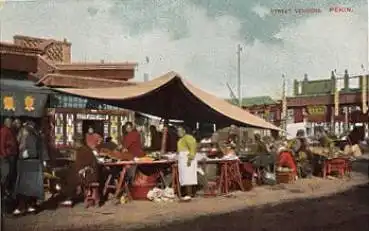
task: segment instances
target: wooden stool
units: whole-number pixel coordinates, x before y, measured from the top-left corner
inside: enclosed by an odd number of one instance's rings
[[[87,208],[91,206],[98,206],[100,202],[99,192],[99,188],[100,184],[96,182],[89,184],[88,186],[84,188],[84,198],[85,207]]]
[[[104,197],[108,197],[109,190],[111,189],[115,191],[117,187],[117,183],[118,183],[116,179],[113,179],[113,175],[111,174],[109,174],[105,182],[104,188],[103,191],[103,195]],[[111,183],[112,182],[114,183]]]
[[[114,179],[113,175],[111,174],[109,174],[106,181],[105,182],[103,192],[103,197],[104,195],[105,199],[108,199],[109,190],[111,190],[114,192],[114,196],[117,198],[119,197],[121,192],[123,188],[126,193],[128,198],[128,200],[132,200],[131,194],[128,186],[127,183],[124,182],[125,172],[127,171],[123,170],[118,179]]]
[[[57,178],[54,170],[50,173],[44,172],[44,188],[45,192],[46,192],[50,193],[51,197],[53,197],[58,193],[56,187],[58,179],[58,176]]]

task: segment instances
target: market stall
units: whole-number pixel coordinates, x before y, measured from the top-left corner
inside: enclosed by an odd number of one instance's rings
[[[350,153],[346,153],[338,148],[334,147],[330,148],[318,147],[310,147],[309,150],[313,155],[313,167],[319,175],[320,175],[324,178],[332,174],[338,174],[338,176],[343,177],[351,173],[351,162],[353,157]]]
[[[54,90],[70,94],[103,101],[108,104],[160,117],[166,119],[182,120],[195,123],[197,122],[204,123],[211,122],[217,124],[217,127],[224,127],[232,124],[242,126],[274,130],[279,130],[281,129],[259,117],[255,116],[248,112],[222,99],[208,93],[192,85],[175,72],[170,72],[162,76],[151,81],[142,83],[132,86],[109,88],[105,89],[102,94],[101,88],[77,89],[72,89],[60,88]]]
[[[165,75],[154,80],[133,86],[111,88],[105,89],[102,93],[101,89],[55,89],[55,90],[69,94],[102,101],[108,104],[160,117],[166,119],[182,120],[188,123],[211,123],[215,124],[220,128],[233,124],[235,125],[280,131],[279,128],[261,118],[253,115],[248,112],[233,105],[224,100],[198,89],[174,72],[170,72]],[[163,169],[163,166],[171,166],[172,172],[172,187],[176,189],[178,172],[175,159],[165,158],[168,160],[163,160],[164,156],[168,156],[166,150],[162,150],[158,157],[148,161],[137,159],[125,161],[121,158],[114,158],[118,161],[108,163],[104,161],[103,165],[108,166],[120,166],[120,173],[117,181],[112,182],[109,178],[105,185],[106,190],[113,189],[116,196],[118,196],[126,186],[124,179],[128,168],[134,165],[139,166],[152,166],[152,168]],[[243,186],[239,167],[240,161],[236,158],[203,158],[198,162],[209,164],[214,164],[218,165],[220,170],[218,179],[216,183],[219,194],[227,193],[232,189],[239,189],[243,190]],[[167,128],[163,130],[162,147],[166,147]],[[159,176],[162,170],[157,170]],[[179,189],[174,190],[179,194]]]

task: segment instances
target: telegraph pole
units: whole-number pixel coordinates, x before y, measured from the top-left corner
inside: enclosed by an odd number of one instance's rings
[[[239,106],[242,110],[242,102],[241,85],[241,54],[242,48],[240,44],[238,44],[237,49],[237,76],[238,100]],[[242,144],[242,130],[240,126],[239,129],[239,134],[238,145],[237,143],[238,148],[237,148],[239,152],[240,152]]]
[[[238,92],[238,97],[239,107],[243,108],[242,107],[242,102],[241,85],[241,54],[242,48],[240,44],[238,44],[237,49],[237,76],[238,80],[237,82]]]

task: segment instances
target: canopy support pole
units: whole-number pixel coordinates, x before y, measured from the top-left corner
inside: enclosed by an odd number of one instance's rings
[[[160,158],[161,156],[161,155],[166,154],[164,153],[168,150],[166,150],[166,146],[168,138],[168,126],[169,124],[167,119],[164,120],[163,132],[162,136],[161,145]]]

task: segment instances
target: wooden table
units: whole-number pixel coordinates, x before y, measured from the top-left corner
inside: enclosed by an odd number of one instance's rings
[[[128,189],[128,186],[125,181],[125,177],[127,173],[128,168],[132,166],[153,166],[157,169],[158,164],[159,165],[171,165],[176,162],[174,161],[164,160],[160,160],[156,161],[127,161],[107,162],[102,164],[106,167],[121,167],[120,175],[116,184],[110,184],[112,177],[110,174],[105,182],[104,192],[103,193],[105,197],[107,193],[108,188],[109,189],[114,189],[115,191],[115,196],[119,196],[123,189]],[[163,174],[161,170],[157,170],[161,177],[163,178]]]
[[[229,160],[216,159],[212,160],[198,161],[199,164],[218,164],[220,170],[220,174],[218,186],[218,194],[228,194],[232,184],[236,185],[241,191],[244,191],[244,187],[242,182],[242,178],[239,166],[240,164],[240,160]],[[179,178],[178,165],[173,163],[172,168],[172,186],[175,190],[178,196],[181,197]]]

